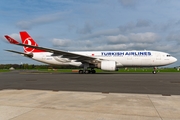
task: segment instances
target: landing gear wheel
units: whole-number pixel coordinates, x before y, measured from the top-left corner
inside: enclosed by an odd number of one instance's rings
[[[97,72],[95,70],[91,70],[91,73],[94,74]]]
[[[154,67],[154,71],[153,69],[152,73],[155,74],[157,73],[156,69],[158,68]]]
[[[90,70],[85,70],[85,74],[89,74],[90,72]]]
[[[154,74],[158,73],[156,71],[152,71],[153,75]]]
[[[83,70],[79,70],[79,74],[83,74]]]
[[[82,70],[79,70],[79,74],[92,74],[90,73],[95,74],[97,72],[94,70],[84,70],[86,71]]]

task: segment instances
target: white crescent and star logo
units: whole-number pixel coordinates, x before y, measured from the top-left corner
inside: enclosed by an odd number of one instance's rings
[[[31,37],[27,38],[26,38],[23,43],[24,44],[35,46],[37,46],[37,44],[33,41]],[[24,51],[27,52],[33,52],[34,50],[34,48],[26,47],[24,45]]]

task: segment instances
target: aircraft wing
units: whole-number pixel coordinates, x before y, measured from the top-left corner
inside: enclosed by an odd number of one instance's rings
[[[12,44],[13,44],[21,46],[29,47],[41,50],[48,52],[49,52],[53,53],[54,56],[61,55],[63,56],[61,57],[72,59],[70,60],[75,60],[81,62],[85,62],[92,63],[89,61],[100,61],[98,60],[97,59],[97,58],[89,56],[82,55],[73,53],[60,50],[58,50],[50,48],[35,46],[30,45],[26,44],[23,44],[18,42],[10,37],[6,35],[5,34],[5,38]],[[7,50],[7,51],[17,53],[21,53],[19,52],[13,51],[11,50]]]
[[[29,47],[41,50],[45,50],[44,51],[53,53],[54,56],[61,55],[63,56],[61,57],[68,58],[74,60],[80,61],[83,62],[91,60],[95,60],[96,58],[95,57],[87,56],[82,55],[73,53],[60,50],[53,49],[49,48],[42,47],[29,45],[25,44],[17,44],[17,45]]]

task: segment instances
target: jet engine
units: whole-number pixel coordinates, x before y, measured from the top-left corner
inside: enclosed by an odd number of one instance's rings
[[[116,62],[114,61],[100,61],[102,62],[98,64],[98,68],[103,69],[101,70],[113,71],[117,71],[116,64]]]

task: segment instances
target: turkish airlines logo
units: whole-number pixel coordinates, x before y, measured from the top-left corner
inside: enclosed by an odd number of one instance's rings
[[[31,37],[27,38],[26,38],[23,43],[24,44],[35,46],[37,46],[37,45]],[[27,52],[33,52],[35,48],[25,47],[24,45],[24,51]]]

